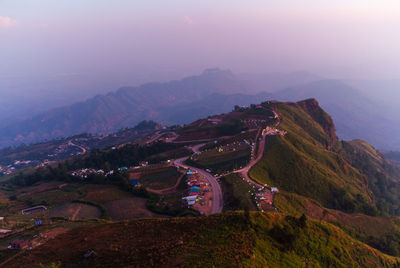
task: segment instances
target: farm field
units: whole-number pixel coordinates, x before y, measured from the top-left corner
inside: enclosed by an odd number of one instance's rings
[[[15,189],[13,189],[13,195],[14,195],[18,198],[35,194],[48,191],[54,189],[58,189],[60,185],[61,185],[65,184],[63,182],[59,182],[56,181],[52,182],[44,182],[33,186],[23,187]]]
[[[188,149],[184,147],[182,147],[176,149],[160,153],[160,154],[153,155],[145,159],[147,161],[152,162],[150,163],[155,163],[172,159],[180,158],[191,154],[191,151]]]
[[[110,201],[132,197],[132,194],[126,191],[121,190],[121,189],[116,186],[112,185],[104,185],[88,184],[83,186],[79,189],[85,192],[85,194],[82,199],[102,204],[106,203]]]
[[[250,159],[251,149],[250,145],[249,145],[244,142],[236,142],[204,151],[200,154],[191,156],[188,161],[189,163],[204,169],[209,169],[216,173],[221,173],[235,169],[238,169],[246,165]]]
[[[150,169],[143,172],[139,180],[140,183],[142,184],[144,188],[150,188],[155,190],[159,190],[167,188],[172,187],[176,184],[181,174],[175,167],[169,166],[171,167],[165,167],[157,169]]]
[[[152,212],[147,209],[146,204],[147,200],[143,198],[134,197],[130,198],[123,199],[110,201],[105,204],[110,216],[111,220],[117,221],[124,220],[128,220],[138,218],[150,218],[159,217],[161,216]]]
[[[67,202],[71,200],[78,199],[81,195],[77,192],[66,192],[61,189],[62,190],[56,189],[58,190],[53,190],[42,192],[35,194],[34,194],[20,198],[18,199],[27,202],[33,205],[40,204],[49,205],[53,205]]]
[[[71,220],[90,219],[98,218],[102,215],[100,209],[94,206],[88,204],[76,203],[67,203],[60,205],[56,206],[50,211],[49,216],[50,217],[63,217]]]
[[[114,185],[84,184],[73,183],[65,184],[67,183],[44,183],[30,187],[19,188],[14,195],[10,195],[9,191],[2,191],[0,195],[0,214],[8,219],[5,227],[11,228],[18,226],[29,226],[34,221],[42,220],[46,222],[52,217],[62,217],[74,220],[108,217],[106,208],[101,206],[108,202],[122,199],[123,200],[134,197],[131,193],[123,190]],[[38,205],[45,205],[48,209],[43,211],[34,213],[27,215],[22,215],[21,210]],[[84,201],[83,203],[75,203],[76,199]],[[146,206],[140,206],[143,211]],[[85,201],[89,201],[86,205]],[[151,213],[147,210],[146,213]],[[136,218],[136,216],[131,217]]]

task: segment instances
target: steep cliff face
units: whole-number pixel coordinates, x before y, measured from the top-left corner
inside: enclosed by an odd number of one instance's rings
[[[330,115],[323,110],[319,105],[318,101],[316,99],[312,98],[313,99],[309,99],[302,101],[296,103],[308,114],[319,124],[321,125],[321,126],[329,137],[330,139],[329,144],[327,144],[327,149],[331,150],[331,149],[335,147],[338,142],[338,139],[336,133],[335,126],[333,120]]]

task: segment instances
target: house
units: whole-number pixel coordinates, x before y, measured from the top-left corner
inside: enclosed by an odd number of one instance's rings
[[[148,165],[148,161],[141,161],[140,163],[139,161],[139,165],[143,167],[149,166]]]
[[[9,248],[12,249],[20,250],[28,248],[29,244],[29,241],[25,240],[17,239],[12,241],[11,240]]]
[[[198,195],[193,195],[191,196],[187,196],[182,198],[183,200],[187,199],[185,200],[193,200],[198,198]]]
[[[279,189],[276,187],[271,187],[271,192],[279,192]]]
[[[139,187],[139,184],[137,179],[129,179],[129,183],[135,186],[135,187]]]
[[[13,230],[5,229],[0,229],[0,234],[5,234],[13,232],[11,231]]]

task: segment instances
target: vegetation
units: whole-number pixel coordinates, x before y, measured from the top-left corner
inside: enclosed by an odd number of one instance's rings
[[[242,179],[239,175],[235,174],[231,174],[221,178],[223,194],[224,206],[224,211],[235,210],[257,210],[254,204],[254,199],[251,194],[254,192],[253,187],[247,182]]]
[[[68,142],[72,141],[78,145],[89,148],[103,149],[110,146],[134,141],[151,133],[160,127],[160,125],[152,121],[143,121],[133,128],[126,128],[110,135],[102,136],[95,136],[85,133],[65,138],[63,138],[27,145],[23,144],[16,147],[8,147],[0,149],[0,165],[7,165],[12,164],[17,160],[21,161],[26,160],[34,160],[30,166],[36,166],[40,160],[40,162],[46,159],[55,160],[60,160],[70,158],[71,153],[81,152],[81,149],[75,146],[68,145]],[[62,150],[58,150],[60,146],[64,148]],[[57,153],[54,151],[60,151]]]
[[[377,213],[375,207],[367,201],[370,200],[370,192],[365,189],[365,187],[360,187],[364,182],[362,175],[344,161],[336,154],[314,146],[310,146],[299,140],[295,140],[295,145],[291,142],[290,137],[268,137],[266,143],[266,150],[263,159],[250,170],[250,176],[266,184],[277,186],[281,189],[309,197],[321,202],[324,206],[349,212],[354,212],[358,211],[374,215]]]
[[[331,132],[334,128],[332,120],[322,111],[314,107],[314,101],[310,99],[309,103],[291,104],[276,104],[277,109],[282,118],[281,128],[289,133],[285,136],[271,136],[266,139],[266,148],[263,159],[250,170],[251,177],[269,185],[277,186],[281,189],[311,198],[319,202],[325,207],[342,210],[346,212],[361,212],[371,215],[375,215],[379,213],[372,199],[373,193],[368,187],[363,174],[349,163],[338,153],[330,149],[339,147],[336,136]],[[324,113],[320,117],[314,113]],[[319,122],[313,119],[318,118]]]
[[[174,186],[177,182],[180,176],[182,176],[182,175],[176,168],[172,166],[167,166],[169,167],[165,167],[157,169],[153,169],[145,170],[142,175],[140,179],[140,183],[146,188],[147,187],[157,190],[166,188]]]
[[[180,130],[179,133],[180,136],[179,139],[190,141],[190,140],[203,139],[207,139],[218,138],[224,136],[231,136],[235,135],[239,133],[245,129],[240,119],[236,118],[232,118],[232,119],[222,122],[216,125],[212,125],[200,126],[196,122]]]
[[[361,214],[349,214],[339,211],[325,208],[313,200],[294,194],[280,192],[275,198],[275,205],[280,211],[286,214],[299,217],[302,213],[315,219],[332,223],[339,227],[352,237],[361,241],[385,253],[395,256],[400,256],[400,221],[398,218],[380,217],[373,217]]]
[[[368,179],[368,187],[370,188],[374,195],[375,202],[380,212],[387,215],[400,215],[400,197],[398,193],[400,192],[400,168],[393,165],[384,159],[382,155],[377,152],[372,146],[365,142],[360,140],[356,140],[349,142],[342,142],[341,146],[339,151],[349,163],[364,173]]]
[[[177,144],[161,142],[158,142],[150,146],[141,146],[137,144],[129,144],[119,149],[113,150],[95,150],[89,153],[88,157],[79,158],[74,161],[68,162],[66,164],[68,170],[71,170],[83,168],[91,168],[102,169],[107,170],[116,169],[123,166],[135,166],[139,164],[139,162],[151,156],[179,148],[184,146],[181,144]]]
[[[110,218],[109,213],[107,209],[104,205],[91,201],[79,199],[80,200],[75,200],[71,202],[78,203],[80,203],[90,205],[96,207],[100,209],[101,213],[100,219],[108,219]]]
[[[140,146],[136,144],[129,144],[119,149],[111,150],[93,150],[86,156],[80,157],[63,162],[59,162],[57,166],[50,166],[36,169],[31,173],[19,173],[10,180],[12,184],[19,186],[29,186],[41,181],[54,181],[54,180],[70,182],[80,180],[74,177],[69,174],[74,170],[85,168],[103,169],[104,171],[115,170],[123,166],[135,166],[148,157],[179,148],[183,146],[182,144],[175,144],[159,142],[149,146]],[[102,175],[90,175],[85,180],[86,182],[93,183],[108,183],[126,186],[128,182],[126,175],[116,172],[112,176],[106,177]]]
[[[218,151],[218,148],[208,150],[203,152],[199,155],[194,155],[186,161],[190,165],[198,167],[204,169],[209,169],[216,173],[220,174],[229,171],[240,168],[244,166],[249,162],[250,156],[250,147],[241,145],[241,146],[232,145],[232,149],[233,148],[237,147],[237,149],[231,150],[226,149],[222,152]]]
[[[254,179],[280,188],[280,193],[275,196],[274,204],[280,213],[259,213],[249,212],[255,209],[251,195],[252,187],[235,173],[221,178],[225,214],[204,217],[144,220],[111,224],[77,229],[43,245],[15,262],[15,267],[44,260],[49,263],[61,260],[63,265],[119,267],[126,266],[230,267],[234,266],[251,267],[399,267],[399,259],[382,254],[400,255],[400,219],[388,215],[400,215],[399,170],[384,159],[373,147],[362,141],[338,142],[332,120],[318,105],[314,99],[297,103],[264,103],[269,107],[273,107],[281,116],[280,128],[289,133],[284,136],[267,136],[263,159],[251,169],[250,176]],[[136,188],[129,184],[128,174],[116,172],[111,176],[91,175],[83,181],[69,175],[71,170],[90,167],[107,171],[123,166],[133,166],[144,160],[157,162],[189,153],[181,144],[169,144],[160,142],[150,146],[129,145],[113,150],[96,150],[85,156],[52,166],[36,170],[30,174],[19,174],[7,185],[3,187],[14,204],[38,204],[46,201],[43,197],[48,195],[48,202],[53,203],[72,198],[100,208],[103,212],[103,218],[108,218],[106,207],[118,207],[121,203],[105,204],[106,200],[119,201],[106,195],[103,201],[96,200],[96,195],[86,191],[79,193],[73,189],[57,190],[39,193],[33,198],[10,194],[16,187],[34,185],[39,182],[55,180],[89,184],[111,184],[135,195],[147,198],[139,200],[152,212],[173,216],[199,216],[198,212],[186,208],[181,195],[186,187],[184,179],[173,194],[158,195],[147,192],[146,187],[160,189],[173,186],[181,174],[173,167],[145,171],[140,181],[143,187]],[[199,155],[194,155],[188,160],[189,164],[220,173],[245,165],[249,160],[249,147],[232,150],[218,150],[213,143],[208,143],[206,151]],[[180,129],[182,135],[198,134],[197,138],[207,135],[212,138],[227,134],[237,134],[232,139],[241,136],[254,137],[255,133],[239,133],[243,128],[242,120],[248,115],[258,119],[264,116],[273,117],[270,109],[262,109],[252,106],[249,110],[237,111],[238,117],[216,125],[193,124]],[[98,254],[88,260],[81,257],[90,248]],[[227,140],[217,145],[228,145]],[[244,212],[229,212],[232,210],[244,210]]]
[[[299,267],[303,266],[326,267],[395,267],[400,264],[398,259],[385,255],[355,240],[333,225],[312,220],[304,216],[294,217],[276,214],[246,213],[239,212],[210,217],[142,220],[79,228],[63,234],[11,262],[8,267],[21,267],[27,264],[34,265],[40,262],[45,264],[61,261],[62,265],[77,265],[95,267],[147,266],[210,267],[230,267],[234,266],[251,267]],[[89,259],[81,257],[89,248],[97,254]]]
[[[173,159],[175,159],[191,155],[192,153],[192,151],[184,147],[179,147],[181,148],[174,149],[160,153],[155,155],[151,155],[151,156],[144,159],[144,160],[149,162],[151,163],[155,163]]]

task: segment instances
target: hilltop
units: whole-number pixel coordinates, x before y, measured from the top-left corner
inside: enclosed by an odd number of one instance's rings
[[[399,174],[391,164],[387,161],[368,143],[359,141],[341,142],[337,138],[333,121],[329,115],[319,107],[318,103],[314,98],[304,101],[293,103],[276,103],[275,108],[282,118],[280,127],[289,133],[284,136],[275,136],[267,139],[266,150],[263,158],[250,172],[251,176],[258,181],[272,185],[277,185],[283,190],[311,198],[319,202],[325,207],[342,210],[346,212],[360,212],[372,215],[376,215],[380,213],[398,214],[399,199],[391,194],[399,190]],[[384,191],[382,187],[388,187]]]

